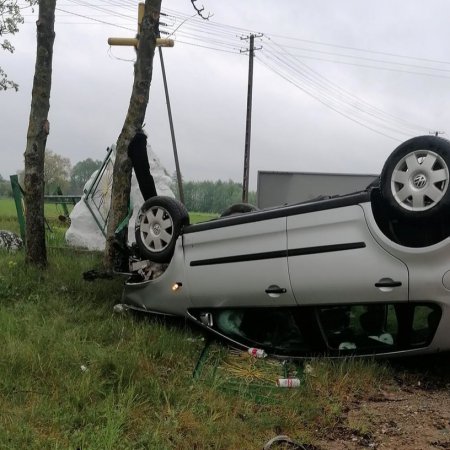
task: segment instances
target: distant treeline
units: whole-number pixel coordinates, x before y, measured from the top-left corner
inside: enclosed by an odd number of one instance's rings
[[[230,180],[226,181],[216,180],[218,181],[183,181],[183,188],[186,208],[190,211],[214,213],[220,214],[226,209],[233,204],[242,202],[242,184]],[[256,192],[249,192],[249,203],[256,205]],[[178,198],[178,189],[175,183],[171,188]]]
[[[184,181],[183,185],[186,208],[190,211],[212,213],[220,214],[233,204],[242,202],[242,184],[230,180],[228,181],[217,180],[215,181]],[[0,174],[0,197],[12,196],[10,181],[4,179]],[[80,179],[76,189],[72,189],[75,194],[81,192],[81,187],[91,171],[85,173],[85,178]],[[256,205],[256,192],[249,192],[249,203]],[[59,184],[63,184],[64,194],[73,192],[69,187],[69,181],[65,184],[59,180]],[[176,183],[171,186],[174,193],[178,198],[178,189]]]

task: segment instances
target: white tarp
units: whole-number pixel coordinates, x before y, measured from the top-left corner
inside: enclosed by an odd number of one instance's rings
[[[69,245],[86,248],[90,250],[104,250],[105,246],[105,238],[97,221],[102,222],[102,217],[106,217],[109,209],[111,192],[112,169],[114,158],[114,150],[111,154],[111,162],[106,165],[101,177],[96,183],[97,188],[93,198],[87,198],[85,193],[82,198],[76,205],[70,215],[71,224],[66,233],[66,241]],[[164,196],[175,197],[170,187],[171,179],[150,146],[147,147],[151,173],[154,179],[158,195]],[[133,208],[133,213],[130,219],[128,229],[128,243],[135,243],[134,226],[136,217],[143,200],[137,181],[133,171],[130,197]],[[89,188],[96,178],[97,172],[96,171],[85,185],[84,192],[88,192]],[[86,204],[87,200],[91,206],[91,211]],[[95,213],[97,220],[93,217]]]

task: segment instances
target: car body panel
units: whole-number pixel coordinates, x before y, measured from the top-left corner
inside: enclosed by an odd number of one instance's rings
[[[402,301],[408,301],[408,270],[404,263],[384,250],[374,239],[367,228],[362,207],[359,204],[340,208],[287,217],[288,246],[289,250],[288,264],[294,294],[299,304],[321,304]],[[395,281],[398,286],[387,286],[375,287],[384,280],[389,285],[388,280]]]
[[[430,246],[417,248],[407,247],[396,243],[385,236],[376,223],[370,203],[362,205],[369,230],[377,242],[388,252],[395,257],[405,262],[408,266],[410,281],[410,290],[409,297],[411,301],[417,301],[432,300],[444,303],[450,305],[450,285],[446,288],[443,281],[445,274],[450,271],[450,237]]]
[[[287,258],[286,218],[280,217],[261,221],[241,223],[230,226],[210,229],[183,235],[186,277],[188,281],[192,304],[197,307],[209,305],[213,302],[217,307],[288,306],[296,304],[290,285]]]
[[[129,305],[135,309],[148,312],[173,315],[184,315],[186,311],[191,305],[188,286],[185,280],[185,270],[182,242],[182,237],[180,236],[177,241],[174,254],[170,263],[162,275],[159,278],[140,281],[131,276],[125,283],[122,299],[123,303]],[[179,285],[180,289],[172,290],[175,284]]]

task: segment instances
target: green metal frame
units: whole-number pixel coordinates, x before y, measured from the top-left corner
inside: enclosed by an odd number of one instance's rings
[[[20,185],[17,175],[11,175],[10,178],[11,186],[17,214],[21,238],[25,244],[26,230],[26,224],[23,204],[23,200],[25,196],[25,192]],[[68,209],[66,205],[71,204],[75,205],[81,198],[81,196],[73,195],[63,195],[60,186],[57,189],[57,195],[44,195],[44,203],[58,204],[62,205],[65,216],[68,217],[69,213]],[[46,219],[45,222],[49,230],[52,231]]]
[[[20,234],[23,241],[25,244],[25,234],[26,236],[25,227],[25,219],[23,206],[22,202],[24,193],[19,183],[17,175],[11,175],[10,178],[11,185],[13,196],[15,203],[17,214],[19,224]]]

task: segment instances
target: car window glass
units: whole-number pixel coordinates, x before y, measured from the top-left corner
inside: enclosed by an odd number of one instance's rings
[[[325,307],[318,308],[318,315],[320,324],[328,345],[332,350],[349,351],[353,351],[376,350],[386,348],[387,351],[395,346],[398,333],[398,323],[393,305],[372,305],[352,305]]]
[[[265,348],[269,348],[274,352],[281,354],[294,354],[300,352],[304,352],[309,350],[302,333],[298,327],[291,309],[272,309],[255,308],[251,309],[227,309],[214,312],[214,319],[215,325],[218,331],[228,337],[250,346]]]
[[[431,339],[433,337],[439,323],[441,317],[441,313],[440,309],[431,305],[417,305],[414,309],[411,338],[411,345],[426,345]]]

